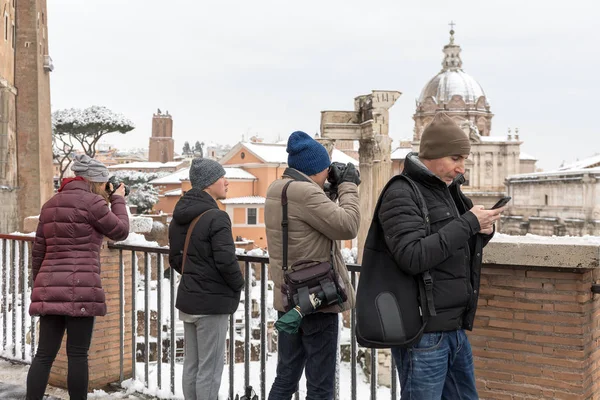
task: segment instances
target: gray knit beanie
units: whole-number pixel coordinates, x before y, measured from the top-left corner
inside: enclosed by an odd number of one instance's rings
[[[189,171],[189,178],[193,188],[197,188],[202,190],[216,182],[219,179],[224,176],[226,172],[221,164],[214,160],[203,158],[194,158]]]
[[[102,163],[84,154],[75,156],[75,159],[70,169],[76,174],[74,175],[82,177],[92,182],[107,182],[109,178],[109,169]]]

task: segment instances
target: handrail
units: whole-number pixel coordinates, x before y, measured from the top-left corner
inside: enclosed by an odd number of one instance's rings
[[[35,240],[35,236],[23,235],[3,234],[0,234],[0,239],[13,240],[21,241],[34,242]]]
[[[169,247],[167,246],[159,247],[151,246],[129,245],[116,242],[108,242],[108,248],[115,249],[131,251],[142,252],[149,252],[169,255]],[[254,256],[237,254],[236,256],[238,261],[247,262],[262,263],[269,264],[269,257],[265,256]],[[349,272],[360,272],[361,265],[352,263],[347,263],[346,266]]]
[[[108,242],[108,248],[141,252],[149,252],[168,255],[169,253],[169,246],[158,247],[122,244],[117,242]],[[264,256],[237,255],[238,260],[245,262],[268,263],[270,258]],[[24,235],[0,234],[0,239],[15,240],[25,241],[33,243],[35,240],[35,236]],[[349,272],[360,272],[361,265],[357,264],[345,264]]]

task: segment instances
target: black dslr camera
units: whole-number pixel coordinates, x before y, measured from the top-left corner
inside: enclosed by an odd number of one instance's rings
[[[340,179],[344,172],[346,168],[346,164],[338,162],[334,162],[329,166],[327,181],[325,182],[324,189],[325,192],[332,201],[336,201],[338,194],[337,192]]]
[[[113,175],[109,179],[105,186],[105,190],[108,194],[110,197],[116,191],[121,184],[122,182],[118,181],[117,177]],[[125,191],[125,196],[129,196],[130,190],[128,186],[124,185]],[[111,183],[112,185],[112,191],[111,188]]]

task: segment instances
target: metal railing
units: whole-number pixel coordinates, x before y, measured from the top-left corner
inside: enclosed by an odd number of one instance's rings
[[[30,317],[28,313],[31,293],[30,260],[31,243],[34,241],[34,237],[17,235],[0,235],[0,312],[2,343],[0,350],[0,356],[15,361],[29,363],[33,357],[37,342],[36,329],[32,329],[35,325],[36,317]]]
[[[183,335],[182,323],[178,320],[175,307],[178,274],[164,272],[170,270],[165,259],[168,255],[169,248],[138,246],[109,243],[108,247],[119,252],[119,296],[120,324],[120,383],[130,378],[124,366],[126,355],[123,350],[127,340],[131,341],[132,377],[145,388],[141,391],[158,396],[171,396],[176,394],[176,372],[181,366]],[[238,255],[245,278],[243,309],[230,316],[227,365],[229,378],[227,383],[229,398],[234,399],[252,385],[261,400],[268,396],[267,378],[268,344],[268,312],[272,310],[267,303],[268,291],[268,257]],[[2,344],[0,356],[25,363],[30,363],[34,353],[36,341],[36,319],[28,316],[28,309],[32,283],[29,275],[30,263],[30,243],[34,239],[29,236],[0,235],[0,248],[2,259],[0,263],[1,289],[0,305],[2,330]],[[352,399],[365,398],[365,382],[358,382],[358,348],[355,335],[356,314],[353,309],[350,313],[350,385],[340,385],[340,373],[336,374],[336,399],[348,398]],[[382,397],[396,399],[398,390],[394,362],[391,357],[391,389],[379,388],[377,378],[377,352],[371,351],[369,367],[371,372],[368,390],[371,399]],[[241,363],[236,364],[235,336],[243,331],[243,378],[240,370]],[[125,305],[131,305],[131,337],[125,337]],[[257,342],[256,335],[251,335],[253,327],[259,338],[258,363],[252,361],[252,341]],[[356,288],[359,265],[348,265],[352,285]],[[131,273],[131,297],[125,296],[126,272]],[[259,297],[258,318],[252,318],[253,297]],[[251,279],[255,271],[260,274],[260,279]],[[138,312],[143,318],[143,330],[139,318]],[[126,268],[127,262],[131,262],[131,270]],[[253,296],[254,283],[258,287]],[[300,399],[297,392],[295,398]]]

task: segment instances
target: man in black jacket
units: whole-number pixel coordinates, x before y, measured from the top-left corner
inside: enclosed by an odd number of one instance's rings
[[[433,293],[436,316],[431,316],[421,340],[411,348],[392,348],[392,354],[397,364],[400,378],[402,399],[477,399],[473,362],[470,344],[464,330],[472,330],[478,296],[483,248],[492,237],[494,230],[493,224],[498,220],[503,209],[485,210],[483,206],[475,206],[462,192],[459,186],[463,183],[464,163],[470,152],[470,141],[464,132],[444,113],[438,113],[422,135],[419,153],[410,153],[406,158],[403,173],[413,180],[422,193],[429,211],[431,232],[426,236],[426,222],[418,205],[417,195],[405,180],[396,180],[384,194],[378,217],[382,226],[387,245],[399,268],[412,276],[428,270],[433,278]]]
[[[231,228],[231,222],[227,213],[219,209],[216,200],[226,199],[228,183],[225,177],[225,170],[218,162],[208,159],[199,158],[193,160],[190,169],[189,176],[192,187],[177,203],[169,229],[170,250],[169,255],[170,266],[182,275],[178,290],[176,305],[181,319],[184,323],[185,352],[183,374],[183,392],[186,400],[206,399],[211,400],[217,399],[224,365],[224,354],[229,315],[236,311],[244,284],[244,280],[237,262]],[[187,234],[191,222],[201,215],[194,227],[189,242],[187,255],[183,254]]]

